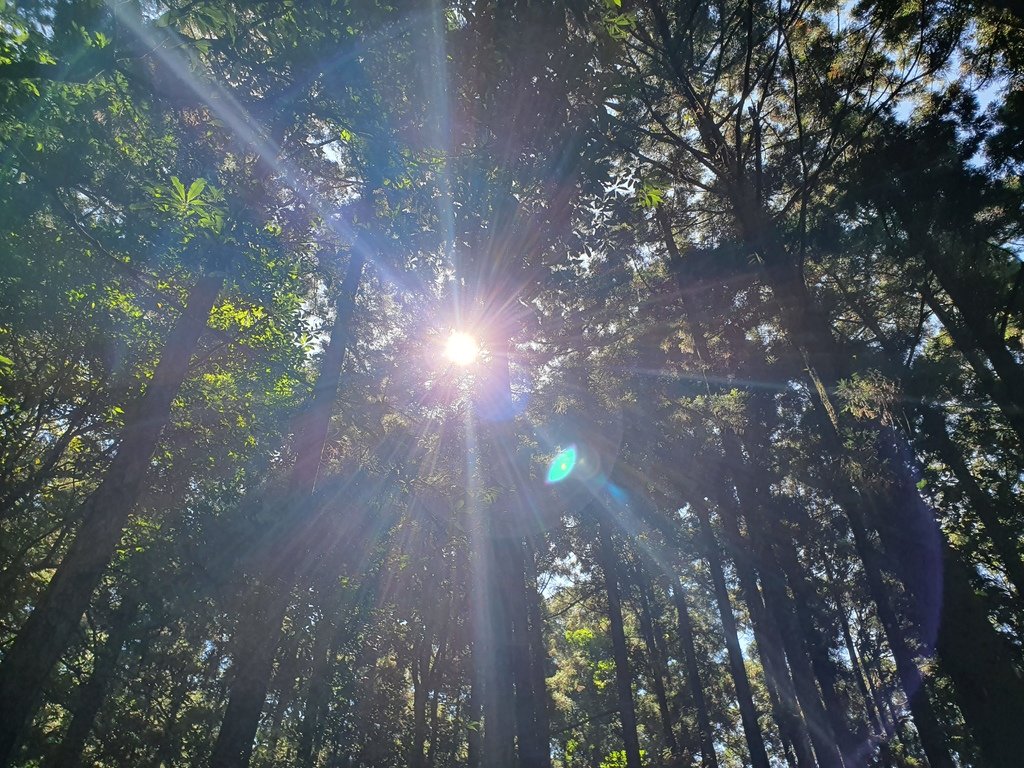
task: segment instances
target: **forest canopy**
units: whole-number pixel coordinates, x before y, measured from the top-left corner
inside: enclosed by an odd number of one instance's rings
[[[1024,11],[1007,0],[0,0],[0,768],[271,768],[1019,768],[1024,748]]]

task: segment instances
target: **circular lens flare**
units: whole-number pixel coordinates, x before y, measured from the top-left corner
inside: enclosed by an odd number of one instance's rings
[[[458,366],[467,366],[473,363],[477,358],[479,351],[478,345],[475,339],[467,333],[455,331],[450,336],[445,347],[445,356]]]
[[[549,484],[557,483],[567,478],[571,473],[576,464],[577,458],[577,452],[574,444],[556,454],[549,466],[546,482]]]

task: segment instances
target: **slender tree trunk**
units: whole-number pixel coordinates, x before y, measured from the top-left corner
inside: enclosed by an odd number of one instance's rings
[[[550,754],[551,732],[549,710],[549,698],[547,690],[546,673],[548,662],[548,652],[544,637],[544,621],[542,600],[538,590],[538,581],[534,547],[528,540],[524,555],[525,565],[527,606],[529,623],[529,643],[533,688],[535,695],[535,718],[536,740],[544,749],[542,761],[545,768],[550,767]]]
[[[739,705],[743,729],[749,749],[751,765],[755,768],[766,768],[770,765],[761,732],[739,640],[738,631],[729,596],[721,561],[721,553],[714,534],[706,508],[699,502],[692,505],[698,520],[724,632],[731,671]]]
[[[894,734],[881,712],[868,685],[864,671],[850,631],[849,618],[845,613],[842,599],[836,594],[837,616],[846,651],[851,663],[851,667],[856,685],[864,703],[864,708],[870,722],[874,736],[878,739],[880,752],[879,757],[883,766],[892,766],[890,747]]]
[[[320,624],[317,628],[312,654],[313,661],[309,678],[303,715],[299,729],[299,738],[297,748],[296,765],[300,768],[314,768],[314,745],[325,705],[329,688],[328,680],[331,670],[331,660],[336,656],[336,649],[343,634],[343,629],[335,624],[334,614],[340,611],[342,605],[336,605],[331,602],[329,608],[323,611]]]
[[[652,616],[651,599],[651,590],[648,578],[641,563],[636,563],[633,572],[635,576],[638,598],[637,613],[642,634],[648,654],[650,677],[658,706],[661,720],[665,746],[669,750],[675,765],[682,765],[683,757],[675,735],[665,685],[667,673],[664,656],[657,638],[659,631]]]
[[[482,751],[480,722],[482,722],[482,711],[480,701],[482,697],[480,692],[481,684],[480,676],[477,672],[472,677],[468,706],[467,719],[470,726],[466,730],[467,750],[467,768],[480,768]],[[477,652],[475,648],[470,652],[474,658]],[[477,664],[473,663],[472,668],[477,669]]]
[[[423,664],[421,652],[418,658],[413,658],[411,674],[413,686],[413,732],[410,747],[409,768],[424,768],[425,762],[425,748],[427,736],[427,712],[428,694],[425,669],[427,665]]]
[[[777,631],[772,633],[785,651],[796,697],[804,713],[807,730],[819,764],[831,768],[843,765],[836,744],[836,738],[815,686],[813,673],[803,642],[792,599],[787,594],[778,574],[770,573],[762,581],[765,593],[764,609],[760,607],[756,576],[751,558],[754,548],[746,544],[739,527],[730,489],[724,488],[719,495],[719,506],[725,538],[733,552],[738,578],[752,612],[752,620],[756,626],[777,622]],[[758,546],[759,564],[764,570],[767,566],[762,548]],[[780,661],[775,672],[780,677],[786,674],[784,665]],[[753,503],[753,499],[743,498],[744,505]],[[763,636],[759,646],[766,641]]]
[[[618,578],[618,555],[614,550],[606,522],[597,521],[596,525],[598,537],[601,566],[604,576],[608,605],[608,613],[611,630],[619,713],[625,752],[627,768],[641,768],[641,761],[636,718],[632,689],[632,672],[630,667],[624,629]]]
[[[44,764],[49,768],[79,768],[82,764],[82,754],[99,712],[117,672],[125,642],[129,639],[132,626],[139,609],[139,601],[130,594],[114,614],[106,640],[96,653],[92,674],[76,693],[76,704],[72,712],[71,721],[58,749]]]
[[[11,765],[24,728],[39,705],[44,684],[69,643],[118,544],[124,526],[139,497],[148,466],[161,433],[170,416],[171,405],[188,372],[189,363],[224,281],[223,272],[210,272],[199,277],[190,292],[184,310],[167,339],[161,359],[143,395],[129,416],[116,454],[96,491],[86,500],[81,511],[82,526],[39,602],[34,608],[0,664],[0,768]]]
[[[944,732],[929,700],[922,673],[917,663],[912,647],[892,605],[889,590],[883,580],[881,558],[869,537],[857,501],[847,499],[844,505],[850,525],[858,555],[863,565],[867,586],[894,659],[900,684],[907,698],[909,708],[931,768],[954,768]]]
[[[737,571],[745,592],[759,651],[766,673],[766,681],[774,717],[779,727],[784,746],[789,744],[793,750],[792,758],[800,768],[811,768],[814,764],[806,723],[797,708],[794,680],[783,656],[782,636],[773,615],[765,609],[756,587],[756,580],[743,552],[737,552]],[[669,255],[670,265],[681,294],[686,295],[689,278],[687,265],[678,249],[667,214],[662,206],[658,206],[656,214]],[[697,355],[701,360],[712,360],[703,331],[703,314],[687,300],[683,305],[683,314],[689,326]],[[743,462],[735,456],[732,461],[739,468]],[[732,494],[727,488],[724,493],[728,498]],[[791,756],[786,748],[787,760]]]
[[[234,679],[228,704],[210,761],[212,768],[247,768],[273,668],[273,663],[292,589],[302,566],[298,551],[300,534],[288,548],[290,556],[275,558],[275,564],[240,621],[234,659]],[[352,319],[365,260],[365,242],[361,236],[352,246],[349,264],[339,293],[335,320],[307,412],[300,419],[296,429],[296,457],[289,482],[288,502],[291,508],[284,513],[290,518],[292,511],[315,507],[312,497],[328,432],[333,404],[336,398],[344,361],[352,340]]]
[[[178,681],[172,692],[171,699],[164,725],[161,739],[156,756],[155,765],[159,768],[171,768],[180,756],[181,748],[177,724],[181,709],[190,690],[189,682],[186,678]]]
[[[700,673],[691,618],[684,588],[680,576],[675,574],[672,590],[672,597],[676,610],[678,631],[686,673],[689,693],[695,709],[701,747],[701,768],[718,768],[717,755],[714,748],[714,736]]]

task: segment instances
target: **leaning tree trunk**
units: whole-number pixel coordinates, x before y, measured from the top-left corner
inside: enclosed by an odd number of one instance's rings
[[[38,604],[34,608],[0,664],[0,768],[12,764],[23,729],[39,705],[46,680],[70,642],[121,537],[122,531],[137,501],[159,436],[169,419],[172,404],[188,372],[189,363],[224,281],[223,272],[210,272],[200,276],[189,293],[184,310],[169,335],[160,360],[142,398],[132,407],[116,454],[96,491],[86,500],[80,512],[81,527]]]
[[[1024,410],[1018,401],[1018,396],[1005,381],[990,369],[975,343],[971,331],[946,308],[928,285],[924,287],[923,296],[928,306],[944,327],[958,350],[974,372],[977,380],[983,390],[1001,411],[1007,423],[1016,434],[1021,445],[1024,446]]]
[[[1019,545],[1019,532],[1002,520],[997,502],[983,490],[971,472],[962,454],[949,435],[945,418],[936,408],[924,404],[919,409],[923,418],[925,444],[934,450],[937,457],[949,468],[981,523],[1009,581],[1016,590],[1016,602],[1019,612],[1024,606],[1024,566]]]
[[[248,766],[259,721],[269,685],[276,653],[291,593],[301,569],[302,539],[309,535],[308,525],[299,525],[287,548],[288,556],[278,556],[249,603],[250,607],[240,619],[234,656],[234,677],[229,700],[210,762],[212,768],[244,768]],[[289,481],[286,515],[291,519],[304,509],[318,517],[313,495],[345,358],[352,342],[352,320],[366,256],[364,239],[359,236],[351,249],[350,261],[338,295],[335,321],[308,409],[300,418],[295,431],[296,456]]]

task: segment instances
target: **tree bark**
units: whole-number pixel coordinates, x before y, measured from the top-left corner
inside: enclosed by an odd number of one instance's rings
[[[718,768],[717,755],[714,748],[714,735],[702,683],[696,650],[692,623],[685,593],[680,576],[676,573],[673,577],[672,598],[676,610],[678,631],[686,673],[689,693],[695,709],[701,747],[701,768]]]
[[[127,421],[118,450],[96,491],[85,502],[80,513],[82,525],[39,603],[34,608],[0,664],[0,768],[5,768],[13,762],[23,729],[39,705],[44,684],[69,643],[118,544],[124,527],[139,497],[148,466],[161,433],[170,416],[172,402],[188,372],[189,363],[225,279],[222,272],[210,272],[200,276],[189,293],[185,308],[170,334],[152,378]]]
[[[139,609],[139,601],[130,594],[114,614],[107,638],[96,654],[92,673],[87,681],[76,692],[76,703],[69,726],[56,752],[44,763],[49,768],[79,768],[82,764],[82,754],[99,712],[117,672],[125,642],[129,639],[132,626]]]
[[[651,598],[651,589],[647,575],[642,571],[643,565],[637,562],[633,571],[635,576],[638,600],[637,613],[642,635],[646,646],[649,664],[649,674],[657,703],[662,724],[664,743],[676,765],[682,765],[683,757],[675,735],[665,685],[667,673],[665,661],[657,636],[659,632],[652,615]]]
[[[641,768],[641,760],[635,710],[632,691],[632,672],[630,667],[624,629],[618,578],[617,554],[614,550],[606,522],[596,521],[601,563],[608,602],[608,613],[611,630],[619,713],[627,768]]]
[[[286,548],[290,555],[276,558],[270,573],[263,577],[263,584],[240,621],[234,659],[234,678],[228,704],[211,758],[212,768],[247,768],[272,672],[274,659],[291,593],[301,568],[302,535],[296,532]],[[338,296],[335,320],[307,412],[300,417],[295,430],[296,456],[289,481],[287,509],[284,513],[290,520],[295,513],[315,507],[312,497],[345,358],[352,342],[352,320],[366,256],[366,244],[361,236],[352,246],[349,264]],[[300,524],[295,528],[307,533],[306,526]]]
[[[707,509],[699,502],[692,505],[698,520],[724,632],[730,666],[740,710],[742,726],[750,754],[750,761],[753,768],[766,768],[770,765],[761,732],[739,640],[738,631],[729,596],[721,561],[721,553],[712,529]]]

